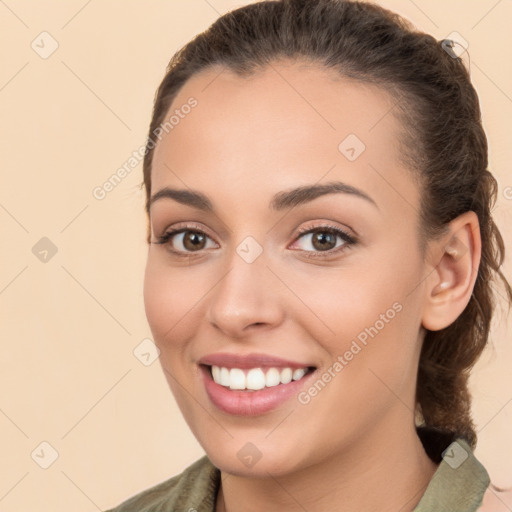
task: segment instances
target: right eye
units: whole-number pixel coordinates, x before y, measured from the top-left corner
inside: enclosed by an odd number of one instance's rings
[[[179,228],[168,230],[162,236],[158,237],[158,241],[153,243],[167,245],[170,251],[179,255],[190,255],[190,253],[196,253],[202,250],[216,247],[217,245],[207,234],[193,226],[185,226]],[[208,241],[213,242],[208,247]]]

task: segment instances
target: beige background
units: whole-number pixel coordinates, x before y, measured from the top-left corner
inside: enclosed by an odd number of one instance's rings
[[[140,164],[101,201],[93,198],[93,187],[100,186],[145,142],[154,93],[173,52],[226,11],[247,2],[220,0],[124,1],[76,0],[64,2],[0,0],[0,73],[1,165],[0,216],[2,255],[0,270],[0,329],[2,345],[0,363],[0,510],[14,512],[31,510],[84,512],[105,509],[179,472],[203,453],[184,422],[171,395],[157,361],[147,367],[133,354],[137,346],[151,334],[144,315],[142,284],[146,247]],[[469,43],[472,79],[480,94],[484,123],[490,142],[490,165],[501,183],[495,216],[512,254],[512,200],[511,147],[512,117],[511,0],[447,1],[380,0],[380,4],[396,10],[439,39],[457,30]],[[474,414],[480,430],[477,454],[497,484],[512,485],[512,375],[511,319],[503,315],[494,323],[493,346],[479,363],[472,380],[475,399]],[[57,254],[44,253],[46,236],[57,247]],[[39,54],[49,51],[56,40],[59,46],[53,54],[43,59]],[[512,279],[510,254],[504,269]],[[50,463],[55,452],[59,456],[46,470],[41,467]]]

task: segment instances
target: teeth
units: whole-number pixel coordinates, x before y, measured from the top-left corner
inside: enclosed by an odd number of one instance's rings
[[[292,378],[293,372],[291,368],[284,368],[281,372],[280,377],[281,383],[284,384],[291,382]]]
[[[229,386],[230,382],[230,373],[228,369],[224,367],[220,368],[220,372],[219,381],[218,383],[224,386]]]
[[[293,380],[298,380],[304,376],[306,372],[306,370],[304,369],[295,369],[293,373]]]
[[[246,389],[256,390],[264,388],[266,384],[266,380],[264,372],[259,368],[252,368],[248,373],[246,379]]]
[[[267,372],[265,378],[265,386],[268,387],[272,387],[280,384],[280,373],[278,369],[274,368],[270,368]]]
[[[211,370],[213,379],[216,383],[234,390],[259,390],[268,387],[273,387],[282,384],[301,379],[307,372],[307,368],[302,368],[293,370],[289,367],[279,369],[274,367],[267,369],[266,374],[262,368],[253,368],[247,371],[237,368],[229,368],[212,365]]]
[[[244,373],[242,369],[232,368],[229,373],[229,385],[230,389],[242,390],[246,388],[246,378]]]

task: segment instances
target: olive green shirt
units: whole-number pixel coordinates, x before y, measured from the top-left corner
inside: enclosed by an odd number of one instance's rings
[[[443,450],[442,438],[430,429],[425,437],[420,437],[428,454],[435,462],[439,462],[438,467],[419,502],[413,512],[474,512],[478,510],[490,481],[487,471],[474,455],[470,447],[464,439],[458,438],[448,444],[443,445],[448,447]],[[217,494],[220,486],[220,472],[205,455],[190,465],[181,473],[133,496],[114,508],[105,512],[214,512]]]

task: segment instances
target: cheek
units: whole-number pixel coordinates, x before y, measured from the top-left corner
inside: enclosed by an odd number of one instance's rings
[[[306,307],[302,306],[304,321],[308,321],[309,329],[313,331],[316,339],[327,341],[332,348],[334,343],[338,343],[355,338],[359,335],[363,340],[365,328],[375,325],[382,329],[382,322],[385,322],[387,331],[388,321],[393,319],[404,300],[403,283],[396,279],[391,282],[385,274],[380,272],[363,272],[359,269],[340,269],[327,273],[322,269],[304,274],[301,279],[297,273],[294,278],[294,291],[297,296]]]
[[[200,287],[201,281],[193,278],[190,269],[170,268],[165,263],[160,255],[148,256],[144,279],[144,303],[146,316],[156,343],[162,351],[166,349],[180,340],[185,340],[187,336],[187,331],[196,313],[194,306],[205,292]]]
[[[308,312],[303,308],[302,323],[329,355],[331,362],[348,351],[347,358],[360,361],[367,367],[374,363],[383,370],[388,366],[407,365],[414,359],[419,329],[419,319],[421,315],[419,282],[421,274],[421,264],[411,253],[405,261],[402,252],[396,250],[396,245],[393,251],[382,251],[377,255],[369,253],[368,260],[340,269],[312,269],[307,275],[295,272],[294,281],[294,291],[307,306]]]
[[[410,403],[414,392],[418,353],[418,326],[416,320],[418,313],[416,298],[411,295],[404,300],[405,283],[398,279],[391,288],[385,277],[373,276],[365,285],[360,278],[344,279],[354,288],[344,291],[334,282],[316,280],[320,291],[310,296],[312,308],[323,321],[318,321],[315,317],[305,326],[322,347],[326,356],[318,378],[327,384],[313,384],[320,392],[309,387],[301,397],[301,404],[311,402],[311,410],[316,410],[315,415],[333,418],[333,426],[325,427],[334,437],[339,436],[339,429],[355,432],[366,425],[373,424],[383,415],[396,406],[403,407],[403,403]],[[352,427],[346,423],[347,411],[351,411]]]

